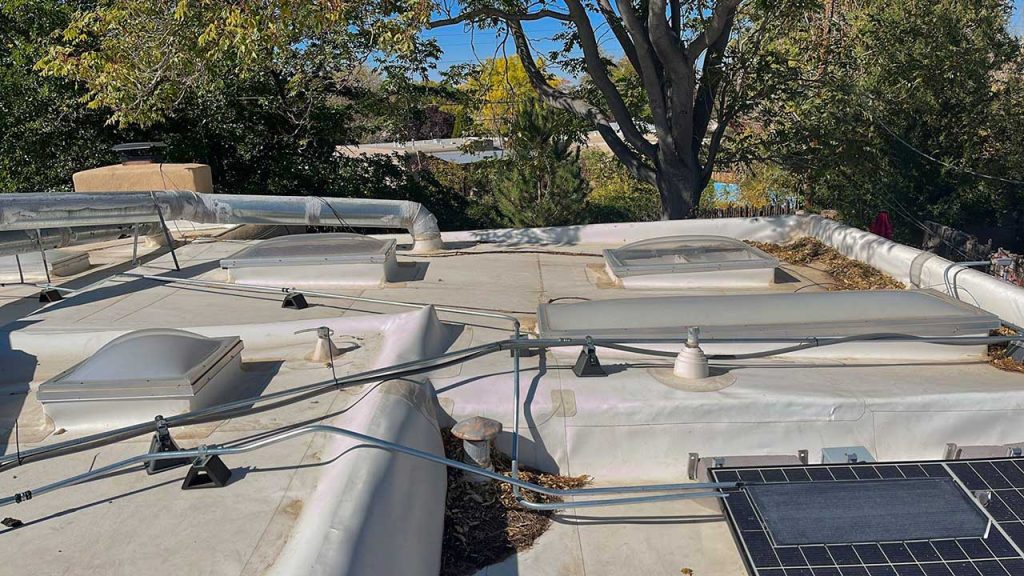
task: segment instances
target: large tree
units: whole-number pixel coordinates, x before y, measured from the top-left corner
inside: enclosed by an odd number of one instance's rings
[[[731,121],[751,103],[770,94],[769,84],[756,79],[758,69],[774,65],[758,58],[759,48],[766,36],[779,30],[789,17],[802,11],[809,2],[781,0],[691,0],[534,0],[528,3],[505,0],[449,0],[438,9],[442,17],[429,22],[431,28],[455,25],[497,28],[511,35],[517,54],[535,90],[546,104],[573,113],[590,121],[616,156],[635,177],[658,187],[665,219],[688,218],[709,181]],[[549,83],[539,67],[523,22],[552,20],[565,25],[563,54],[582,53],[582,67],[604,102],[596,104]],[[638,76],[648,101],[654,141],[643,123],[637,121],[609,71],[611,64],[602,52],[593,19],[603,19]]]
[[[897,221],[897,234],[909,242],[920,230],[920,221],[931,220],[969,229],[1015,218],[1021,227],[1024,172],[1024,47],[1008,28],[1013,3],[1008,0],[944,0],[893,2],[889,0],[832,0],[825,8],[764,49],[801,56],[803,78],[798,89],[765,102],[739,128],[752,160],[774,164],[801,184],[810,208],[837,208],[850,223],[868,225],[879,210],[888,210]]]

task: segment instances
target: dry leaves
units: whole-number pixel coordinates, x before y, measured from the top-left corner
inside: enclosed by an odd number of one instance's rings
[[[827,286],[827,290],[856,290],[905,289],[903,284],[887,275],[867,265],[844,256],[832,248],[813,238],[805,237],[786,245],[752,242],[747,243],[787,263],[814,267],[827,273],[833,278],[836,284]]]
[[[528,549],[550,524],[551,512],[526,510],[517,505],[510,485],[493,482],[475,483],[468,481],[460,471],[449,468],[442,556],[441,576],[459,576],[471,574],[484,567],[497,562],[518,551]],[[570,477],[542,473],[522,468],[519,475],[522,480],[553,488],[566,489],[583,487],[591,479],[587,476]],[[442,433],[447,458],[461,460],[463,456],[461,440],[452,436],[449,429],[443,429]],[[497,472],[510,476],[510,459],[492,447],[492,460]],[[559,500],[530,492],[523,492],[524,497],[536,502],[550,502]]]
[[[1007,353],[1008,346],[1005,344],[991,344],[988,348],[990,363],[1001,370],[1024,373],[1024,365],[1013,360]],[[1014,331],[1004,326],[992,331],[990,335],[997,336],[1014,336],[1018,334]]]

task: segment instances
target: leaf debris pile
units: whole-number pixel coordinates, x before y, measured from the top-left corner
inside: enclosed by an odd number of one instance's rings
[[[747,241],[747,243],[787,263],[812,267],[828,273],[834,280],[835,284],[826,286],[827,290],[858,290],[905,289],[902,283],[870,266],[844,256],[834,249],[811,237],[805,237],[786,245]]]
[[[511,487],[507,484],[494,482],[480,483],[469,482],[461,471],[449,467],[442,553],[441,576],[460,576],[472,574],[517,552],[530,548],[534,542],[550,525],[552,512],[527,510],[517,506]],[[519,472],[520,479],[550,488],[569,489],[582,487],[591,480],[586,475],[573,477],[548,474],[521,468]],[[442,429],[446,455],[450,459],[463,460],[462,441],[452,435],[449,429]],[[510,458],[492,447],[491,459],[497,472],[510,476]],[[553,502],[561,499],[523,491],[523,496],[534,502]]]
[[[1008,353],[1008,345],[1004,343],[999,344],[992,344],[988,346],[988,352],[990,359],[990,363],[997,368],[1007,371],[1024,373],[1024,365],[1015,361]],[[990,335],[997,336],[1017,336],[1015,331],[1005,327],[1001,327],[992,331]]]

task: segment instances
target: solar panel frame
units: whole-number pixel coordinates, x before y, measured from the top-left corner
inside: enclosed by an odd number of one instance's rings
[[[723,508],[735,540],[750,574],[758,576],[1024,576],[1024,458],[1008,457],[936,462],[922,461],[714,468],[709,470],[712,480],[720,482],[823,482],[850,480],[950,477],[968,496],[979,490],[991,491],[991,502],[982,509],[991,521],[991,528],[984,538],[951,538],[927,541],[869,542],[842,544],[786,546],[776,545],[759,510],[743,486],[721,490],[730,496],[723,500]]]

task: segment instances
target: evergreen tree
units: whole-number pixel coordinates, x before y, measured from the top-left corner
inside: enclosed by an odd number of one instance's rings
[[[514,227],[558,226],[582,223],[588,186],[581,173],[578,142],[581,134],[574,120],[564,113],[532,101],[520,107],[510,123],[511,136],[508,141],[509,158],[501,170],[496,171],[495,194],[500,221],[503,225]]]

